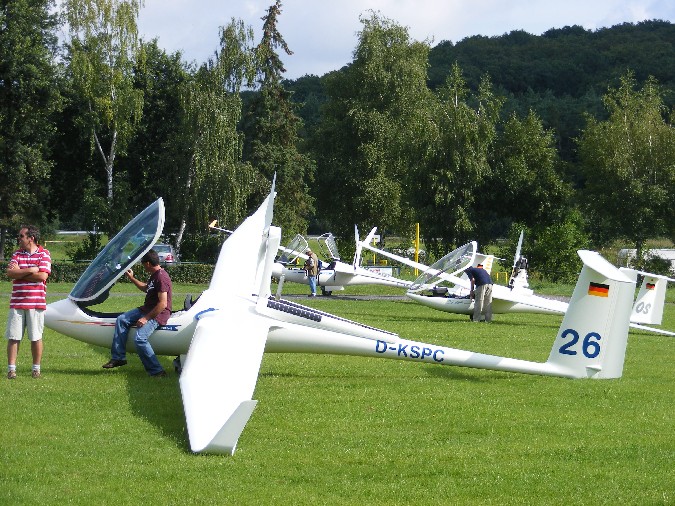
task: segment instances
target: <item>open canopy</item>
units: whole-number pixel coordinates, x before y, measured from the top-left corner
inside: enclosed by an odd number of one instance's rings
[[[302,256],[308,248],[308,244],[305,238],[300,234],[296,234],[287,247],[283,249],[282,253],[278,260],[279,263],[285,265],[293,263],[297,258]]]
[[[102,295],[106,293],[112,285],[150,249],[158,239],[163,229],[165,214],[163,200],[159,198],[127,224],[106,246],[97,256],[85,271],[71,291],[69,298],[78,302],[89,302],[93,304],[98,302]]]
[[[322,235],[317,239],[324,258],[334,260],[340,260],[340,256],[335,238],[331,232]]]
[[[448,281],[451,276],[455,276],[465,270],[468,266],[472,265],[476,252],[477,243],[473,241],[456,249],[440,259],[432,265],[418,277],[409,289],[412,292],[428,289],[445,281]]]

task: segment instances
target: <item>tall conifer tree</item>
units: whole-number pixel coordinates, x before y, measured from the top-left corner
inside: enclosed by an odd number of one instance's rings
[[[281,0],[277,0],[267,11],[264,21],[262,39],[256,48],[257,83],[260,89],[250,103],[244,130],[247,138],[244,158],[269,182],[276,172],[278,193],[275,205],[275,222],[287,236],[307,231],[309,217],[314,211],[310,190],[314,175],[314,163],[309,157],[299,152],[298,146],[300,141],[298,133],[302,121],[296,113],[296,106],[290,99],[290,93],[283,88],[282,77],[286,70],[277,51],[280,47],[287,55],[293,55],[277,28],[278,17],[281,13]]]

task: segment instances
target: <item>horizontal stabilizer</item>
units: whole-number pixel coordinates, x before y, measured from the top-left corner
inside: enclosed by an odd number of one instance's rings
[[[195,451],[202,451],[214,454],[227,454],[232,455],[235,451],[237,442],[251,415],[257,404],[257,400],[249,400],[241,403],[216,435],[211,441],[206,448],[199,450],[192,449]]]
[[[668,336],[675,337],[675,332],[670,331],[658,328],[656,328],[636,323],[630,323],[630,327],[635,329],[649,332]]]

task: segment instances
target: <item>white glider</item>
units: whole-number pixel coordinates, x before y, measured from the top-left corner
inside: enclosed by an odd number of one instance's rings
[[[257,403],[253,397],[263,352],[325,353],[405,360],[426,364],[449,365],[561,377],[604,379],[621,377],[628,335],[628,320],[636,282],[592,251],[579,251],[584,266],[547,361],[542,363],[484,354],[404,339],[391,332],[371,327],[273,296],[270,291],[271,272],[280,241],[280,229],[271,225],[275,187],[256,212],[242,223],[223,244],[210,285],[190,307],[172,314],[167,324],[159,328],[149,340],[157,354],[184,356],[180,385],[190,445],[193,452],[234,454],[238,439]],[[89,306],[102,300],[113,283],[153,245],[161,232],[164,219],[164,204],[160,198],[128,224],[103,250],[82,276],[67,298],[48,305],[45,321],[49,328],[85,342],[110,348],[116,315],[94,312]],[[133,351],[133,328],[129,340],[129,351]]]
[[[414,301],[432,308],[451,313],[473,315],[474,302],[469,296],[470,282],[466,276],[450,275],[443,271],[444,264],[467,245],[461,247],[445,256],[429,267],[393,253],[373,247],[365,241],[359,242],[363,248],[422,271],[420,276],[409,289],[406,295]],[[648,326],[661,324],[665,302],[667,282],[675,280],[667,277],[621,267],[620,271],[637,282],[638,274],[644,277],[631,311],[630,326],[637,329],[675,337],[675,332]],[[495,284],[493,288],[493,314],[520,312],[546,314],[564,314],[568,309],[569,303],[537,295],[528,286],[526,272],[517,272],[515,259],[511,287]],[[475,266],[483,262],[486,256],[478,253],[471,265]],[[519,259],[519,251],[515,256]]]
[[[384,273],[361,267],[361,249],[358,245],[351,265],[341,261],[336,242],[332,234],[326,233],[318,238],[318,243],[324,256],[329,260],[323,262],[317,285],[321,290],[323,295],[330,295],[335,291],[344,290],[346,286],[369,285],[380,285],[404,288],[408,287],[413,283]],[[284,282],[292,282],[308,285],[307,273],[301,266],[307,258],[305,252],[309,246],[303,235],[297,234],[287,247],[280,247],[282,254],[278,261],[274,263],[272,273],[282,286]],[[299,266],[294,264],[296,259],[303,261]],[[358,241],[358,230],[356,230],[356,236]]]
[[[476,243],[472,242],[458,248],[430,266],[415,262],[407,258],[376,248],[363,240],[360,244],[364,248],[419,270],[421,274],[408,290],[407,296],[417,302],[439,310],[453,313],[473,315],[473,301],[469,295],[470,283],[463,270],[470,265],[476,266],[485,264],[489,269],[493,256],[476,253],[472,261],[453,273],[447,273],[447,262],[453,262],[459,251],[464,251],[470,244],[476,249]],[[520,312],[533,312],[549,314],[563,314],[567,309],[567,303],[535,295],[533,291],[520,283],[514,288],[498,285],[493,285],[493,313]]]

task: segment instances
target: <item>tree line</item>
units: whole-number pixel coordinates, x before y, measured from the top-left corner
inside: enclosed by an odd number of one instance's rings
[[[0,14],[0,229],[5,232],[28,220],[46,229],[55,227],[115,231],[158,196],[165,198],[167,213],[165,228],[188,261],[213,255],[214,241],[207,236],[207,222],[216,218],[224,228],[234,228],[261,200],[276,173],[278,194],[274,217],[287,239],[297,233],[330,231],[352,244],[354,223],[364,230],[377,225],[383,238],[393,235],[411,236],[415,223],[419,223],[429,252],[436,255],[474,238],[484,249],[498,238],[527,229],[531,260],[563,276],[578,269],[574,251],[581,247],[600,247],[620,238],[642,249],[650,237],[675,237],[672,195],[675,182],[675,134],[667,81],[630,64],[608,77],[598,105],[578,113],[584,122],[565,142],[542,106],[558,89],[524,87],[517,93],[494,81],[495,66],[474,67],[462,56],[465,46],[412,40],[406,27],[375,12],[364,13],[352,63],[329,74],[286,81],[280,53],[293,54],[276,27],[283,3],[275,0],[262,19],[262,37],[256,42],[252,29],[236,18],[220,30],[220,43],[206,63],[185,62],[180,52],[168,54],[154,41],[139,40],[136,21],[143,0],[66,0],[58,12],[52,0],[16,0],[3,2]],[[533,36],[514,31],[503,42],[522,49]],[[580,35],[574,29],[547,32],[543,38],[556,40]],[[500,41],[478,37],[465,42],[492,47]],[[539,73],[522,67],[513,71],[526,81]],[[65,25],[68,38],[60,45],[55,30]],[[671,29],[670,23],[656,22],[640,28]],[[580,96],[564,95],[579,108],[588,92]],[[569,71],[574,65],[561,57],[558,64]]]

